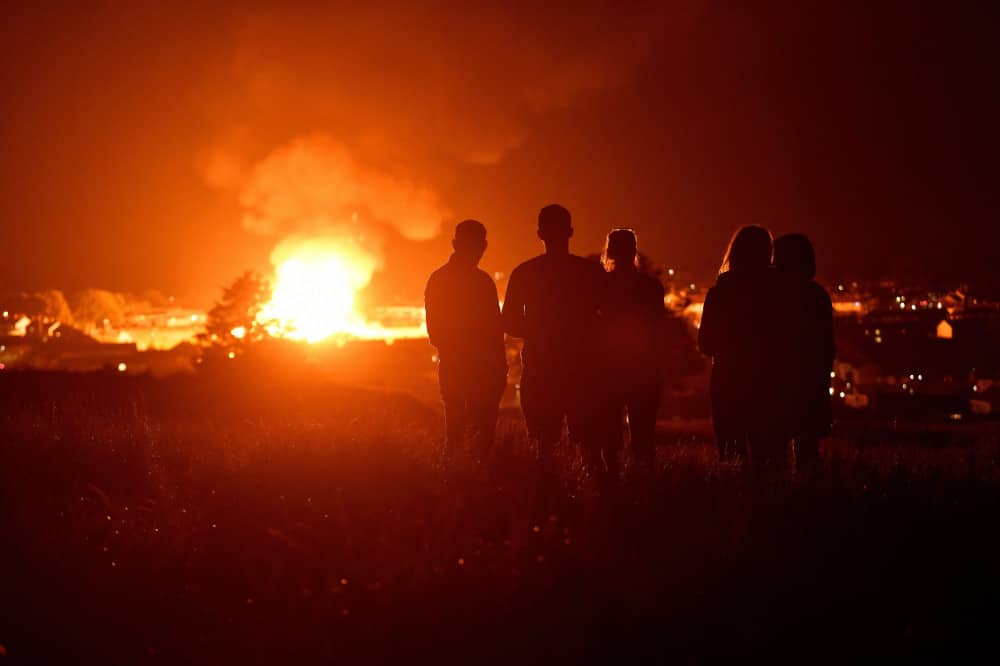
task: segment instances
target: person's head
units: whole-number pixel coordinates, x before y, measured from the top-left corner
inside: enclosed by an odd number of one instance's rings
[[[719,273],[765,270],[770,266],[772,257],[772,236],[766,228],[754,225],[749,225],[741,228],[734,234],[727,248]]]
[[[795,233],[779,236],[774,242],[774,265],[779,272],[797,276],[806,280],[812,280],[816,273],[816,262],[814,249],[808,238],[802,234]]]
[[[547,252],[553,252],[568,251],[569,241],[573,234],[570,212],[564,207],[557,204],[551,204],[541,209],[538,218],[538,237],[544,242]]]
[[[487,232],[485,226],[477,220],[467,219],[456,225],[454,238],[452,243],[456,256],[477,265],[488,247],[486,238]]]
[[[607,271],[626,269],[638,266],[637,237],[633,230],[622,228],[612,229],[607,236],[602,261]]]

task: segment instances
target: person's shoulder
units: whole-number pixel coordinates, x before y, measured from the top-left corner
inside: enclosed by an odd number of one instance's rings
[[[664,290],[662,282],[658,279],[650,275],[639,273],[640,279],[645,288],[651,291],[657,291],[663,294]]]
[[[726,272],[719,275],[716,280],[715,284],[710,287],[707,294],[721,295],[726,293],[733,289],[739,283],[730,272]]]
[[[600,262],[577,255],[573,254],[570,254],[570,260],[573,266],[578,270],[582,272],[588,272],[596,276],[603,276],[605,271]]]
[[[474,270],[475,275],[477,280],[484,284],[487,284],[495,287],[495,282],[493,278],[489,273],[482,269],[477,266]]]
[[[712,288],[719,288],[723,289],[728,288],[729,285],[735,284],[738,280],[735,274],[731,271],[728,271],[721,273],[717,276],[715,284]]]
[[[426,284],[428,289],[439,282],[446,277],[450,264],[446,263],[435,270],[431,273]]]
[[[545,256],[543,255],[539,255],[524,261],[517,265],[511,272],[510,279],[514,278],[515,276],[529,274],[535,271],[544,260]]]
[[[808,283],[807,290],[809,297],[817,303],[832,309],[832,301],[828,292],[824,287],[814,280],[813,280]]]

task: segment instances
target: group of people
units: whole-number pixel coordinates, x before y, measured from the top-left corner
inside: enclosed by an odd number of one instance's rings
[[[495,281],[477,266],[487,247],[487,231],[479,221],[466,220],[456,225],[451,259],[431,275],[424,293],[429,340],[438,350],[441,393],[445,408],[448,450],[453,451],[468,439],[480,456],[492,449],[499,405],[508,381],[505,334],[522,340],[520,400],[529,435],[542,458],[547,458],[567,428],[570,440],[579,443],[585,466],[604,480],[618,479],[626,428],[634,467],[652,468],[656,421],[664,379],[664,288],[657,279],[639,271],[637,236],[631,229],[614,229],[608,234],[600,263],[570,253],[572,217],[566,208],[553,204],[540,210],[537,231],[545,252],[517,266],[510,276],[501,311]],[[795,439],[801,465],[815,458],[818,442],[829,425],[829,374],[833,356],[831,302],[825,291],[813,281],[815,262],[810,242],[802,235],[783,236],[774,242],[766,228],[745,226],[731,240],[717,284],[707,294],[699,336],[701,351],[713,358],[712,387],[713,416],[721,458],[772,461]]]

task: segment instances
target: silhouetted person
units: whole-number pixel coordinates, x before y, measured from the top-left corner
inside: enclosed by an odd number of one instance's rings
[[[509,335],[523,339],[520,397],[530,437],[537,443],[540,456],[545,457],[560,438],[565,417],[571,438],[581,442],[591,465],[596,464],[594,441],[595,430],[594,405],[597,324],[604,274],[599,263],[569,253],[569,241],[573,233],[569,211],[558,205],[548,205],[538,215],[538,235],[544,244],[545,253],[518,265],[510,275],[503,311],[504,327]]]
[[[640,467],[651,468],[653,463],[655,426],[662,388],[664,355],[662,351],[663,327],[665,314],[663,285],[654,278],[640,273],[637,267],[637,237],[630,229],[614,229],[608,235],[603,259],[606,269],[602,324],[603,338],[601,348],[606,365],[605,381],[611,414],[611,431],[604,457],[610,467],[620,451],[623,437],[623,419],[627,412],[632,460]]]
[[[783,312],[779,305],[778,279],[771,267],[772,241],[770,233],[760,226],[745,226],[734,235],[727,250],[717,281],[706,296],[699,333],[699,347],[703,353],[713,358],[710,392],[714,425],[721,459],[726,460],[735,455],[746,457],[749,445],[755,464],[766,464],[783,458],[780,431],[783,420],[781,412],[786,405],[780,367],[776,361],[782,353]]]
[[[831,372],[835,351],[832,328],[833,324],[831,299],[827,293],[814,279],[816,271],[815,253],[811,242],[803,234],[789,234],[777,238],[774,243],[774,264],[781,283],[783,304],[786,310],[788,353],[782,357],[785,367],[784,375],[789,384],[788,432],[795,442],[796,466],[802,471],[818,460],[818,439],[829,435],[832,418],[829,393]]]
[[[445,409],[449,452],[453,452],[470,430],[479,456],[488,453],[493,443],[499,404],[506,385],[507,364],[497,289],[491,277],[477,266],[487,247],[485,226],[474,220],[465,220],[457,225],[453,242],[454,253],[447,263],[430,275],[425,292],[426,322],[430,343],[438,349],[440,386]]]

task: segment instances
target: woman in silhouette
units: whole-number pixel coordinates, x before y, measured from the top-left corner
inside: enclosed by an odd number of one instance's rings
[[[623,423],[627,414],[632,462],[637,468],[649,469],[653,465],[655,425],[661,395],[663,358],[660,347],[663,336],[662,326],[665,315],[663,286],[657,279],[639,272],[636,234],[631,229],[614,229],[608,234],[602,260],[607,271],[602,306],[602,328],[604,332],[603,358],[607,365],[605,381],[609,406],[608,423],[609,431],[604,457],[609,472],[617,474],[619,452],[623,441]]]
[[[788,431],[795,444],[796,467],[801,471],[818,461],[818,440],[828,435],[832,418],[829,393],[831,372],[835,351],[832,328],[832,308],[830,296],[814,279],[816,271],[815,253],[811,242],[803,234],[787,234],[774,241],[774,264],[781,283],[784,304],[787,309],[789,352],[785,357],[787,365],[786,376],[789,383]]]
[[[717,281],[706,296],[699,332],[699,349],[713,359],[710,393],[714,426],[721,460],[745,459],[749,448],[756,464],[781,461],[784,453],[780,430],[783,425],[782,411],[787,405],[778,360],[784,351],[781,337],[783,312],[779,305],[778,281],[771,267],[772,239],[770,232],[761,226],[745,226],[735,233],[726,251]]]

